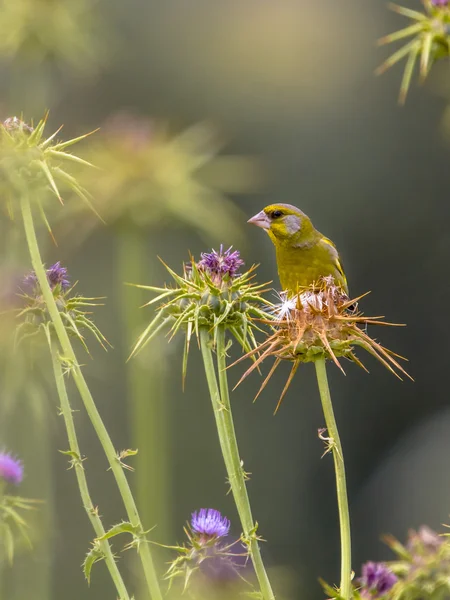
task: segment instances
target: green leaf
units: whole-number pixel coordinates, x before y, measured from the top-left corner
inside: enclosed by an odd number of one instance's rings
[[[96,539],[99,541],[103,541],[124,533],[128,533],[134,536],[139,536],[141,532],[139,526],[134,526],[129,522],[125,521],[115,525],[111,528],[102,536]]]
[[[98,541],[97,540],[93,542],[93,545],[87,554],[83,563],[83,571],[88,584],[90,584],[90,580],[91,572],[93,565],[97,562],[104,559],[104,554],[102,550]]]
[[[10,527],[5,523],[2,528],[3,532],[3,541],[7,558],[10,565],[13,563],[14,553],[14,540],[12,532]]]

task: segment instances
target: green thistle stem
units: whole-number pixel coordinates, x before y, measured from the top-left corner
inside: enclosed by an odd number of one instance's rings
[[[130,487],[107,430],[101,418],[77,360],[68,335],[63,323],[50,287],[40,253],[36,235],[30,203],[27,193],[22,193],[21,198],[21,209],[25,232],[31,260],[41,291],[52,321],[65,358],[71,365],[71,373],[84,404],[89,417],[99,439],[117,483],[130,523],[144,535],[144,531]],[[138,552],[140,556],[150,595],[153,600],[163,600],[149,545],[146,541],[142,540],[138,547]]]
[[[245,477],[240,458],[234,426],[229,395],[226,368],[225,328],[219,327],[217,333],[217,362],[220,390],[218,384],[211,351],[212,339],[207,329],[202,328],[200,332],[201,348],[205,371],[212,403],[221,448],[231,488],[241,522],[244,535],[264,600],[276,600],[263,563],[256,533],[257,525],[253,519],[249,498],[245,482]]]
[[[98,510],[92,502],[83,465],[74,422],[73,415],[68,396],[60,359],[55,344],[49,343],[56,386],[60,402],[60,408],[66,427],[70,450],[73,454],[73,459],[72,463],[75,471],[82,502],[91,523],[98,538],[103,537],[106,533],[99,515]],[[107,539],[100,542],[101,549],[104,555],[106,564],[119,596],[120,600],[131,600],[116,563],[108,540]]]
[[[316,374],[325,419],[333,455],[336,478],[337,494],[340,526],[341,546],[341,569],[340,594],[344,600],[350,600],[352,596],[351,570],[351,546],[350,521],[347,492],[344,460],[342,447],[334,414],[328,382],[326,370],[326,362],[324,358],[320,358],[315,361]]]

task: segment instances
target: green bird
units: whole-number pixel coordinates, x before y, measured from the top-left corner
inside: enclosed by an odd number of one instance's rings
[[[338,252],[333,242],[316,230],[308,216],[295,206],[288,204],[273,204],[266,207],[260,212],[251,218],[248,222],[264,229],[268,234],[275,246],[278,271],[280,281],[283,291],[287,291],[289,295],[295,295],[300,287],[305,287],[318,282],[321,277],[332,276],[336,284],[348,295],[348,288],[347,281]]]

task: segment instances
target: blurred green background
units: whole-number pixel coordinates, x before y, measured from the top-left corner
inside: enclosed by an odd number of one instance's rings
[[[85,296],[107,296],[106,306],[96,312],[96,321],[115,349],[106,353],[93,347],[93,360],[82,357],[95,397],[117,449],[140,447],[131,477],[147,527],[158,526],[151,534],[156,541],[170,544],[183,539],[182,526],[195,508],[212,506],[230,517],[234,534],[241,533],[231,497],[226,495],[225,475],[199,357],[194,344],[184,394],[181,389],[181,339],[159,338],[140,362],[124,365],[134,338],[153,310],[138,307],[151,298],[121,284],[125,281],[162,285],[166,277],[157,255],[177,270],[184,259],[221,244],[238,246],[247,265],[259,262],[258,278],[278,285],[273,248],[262,232],[246,225],[247,218],[274,201],[294,203],[310,216],[318,229],[335,241],[342,255],[353,296],[371,290],[363,310],[409,326],[372,333],[388,347],[407,357],[415,383],[398,381],[372,360],[369,375],[349,364],[345,378],[330,364],[332,392],[347,465],[356,572],[364,560],[391,558],[378,537],[387,531],[403,539],[408,529],[425,523],[435,528],[449,521],[450,487],[446,458],[450,447],[447,373],[450,357],[448,307],[449,215],[449,144],[441,125],[447,102],[445,87],[449,64],[437,64],[425,88],[414,88],[403,110],[396,105],[400,69],[375,79],[372,71],[388,53],[375,47],[376,38],[402,26],[401,18],[388,12],[384,2],[281,0],[105,1],[12,0],[0,3],[1,106],[3,118],[22,114],[28,122],[50,109],[49,133],[64,123],[64,139],[102,127],[77,153],[105,165],[102,173],[81,175],[107,225],[77,213],[68,197],[67,207],[51,216],[58,247],[41,231],[48,264],[61,259]],[[237,433],[246,470],[252,473],[248,489],[264,543],[263,552],[281,598],[315,600],[323,597],[317,578],[338,581],[339,545],[334,475],[330,456],[323,458],[316,430],[324,425],[312,366],[302,366],[277,416],[272,414],[289,368],[279,370],[255,405],[251,402],[260,384],[257,376],[247,379],[233,395]],[[19,493],[48,501],[35,520],[41,529],[32,551],[19,554],[12,569],[3,569],[3,597],[9,600],[102,599],[115,597],[103,564],[96,566],[88,589],[80,567],[93,535],[80,503],[75,478],[61,453],[68,446],[54,397],[46,393],[39,409],[21,395],[2,415],[0,444],[24,459],[26,478]],[[82,410],[75,414],[92,494],[107,524],[123,517],[112,478],[87,418]],[[198,144],[212,154],[253,158],[206,164],[198,177],[216,191],[210,196],[181,177],[184,162],[164,153],[165,143],[200,121],[202,126],[182,150],[188,154]],[[139,201],[132,214],[109,212],[114,202],[129,203]],[[127,579],[137,578],[131,554],[124,556]],[[164,150],[148,163],[144,149],[159,147]],[[243,372],[241,365],[230,371],[231,383]],[[218,143],[209,141],[209,127],[218,132]],[[14,250],[2,240],[5,261]],[[161,569],[171,553],[160,551]]]

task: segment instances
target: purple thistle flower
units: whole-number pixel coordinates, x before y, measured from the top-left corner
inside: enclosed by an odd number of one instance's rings
[[[397,581],[396,575],[385,565],[383,563],[367,562],[362,566],[362,575],[359,581],[364,589],[360,590],[363,597],[372,598],[380,598],[390,590],[394,586]]]
[[[0,478],[4,480],[9,483],[17,485],[21,483],[23,479],[23,467],[21,462],[17,459],[13,458],[10,454],[2,452],[0,455]]]
[[[447,5],[449,0],[431,0],[432,5],[437,6],[445,6]]]
[[[414,530],[410,531],[407,544],[407,548],[413,553],[417,552],[422,553],[424,552],[432,554],[438,550],[444,542],[443,538],[436,532],[427,526],[423,524],[416,533]]]
[[[192,531],[201,537],[212,538],[220,538],[228,535],[230,527],[230,522],[227,518],[222,516],[220,512],[214,509],[208,509],[202,508],[197,512],[193,512],[191,520],[191,525]]]
[[[67,278],[67,269],[61,266],[60,261],[58,261],[47,270],[47,275],[50,285],[54,289],[57,285],[61,286],[62,290],[66,290],[70,286],[70,282]]]
[[[244,261],[240,257],[240,253],[238,250],[232,251],[232,245],[225,252],[221,243],[219,253],[213,249],[211,253],[201,253],[201,258],[197,265],[201,270],[205,270],[213,279],[221,283],[224,278],[234,278],[237,274],[240,267],[244,265]]]
[[[54,290],[59,284],[63,292],[68,289],[70,285],[68,278],[67,271],[66,267],[62,267],[60,261],[59,261],[46,270],[47,276],[51,289]],[[24,278],[25,285],[30,286],[37,286],[38,282],[35,272],[32,272]]]

